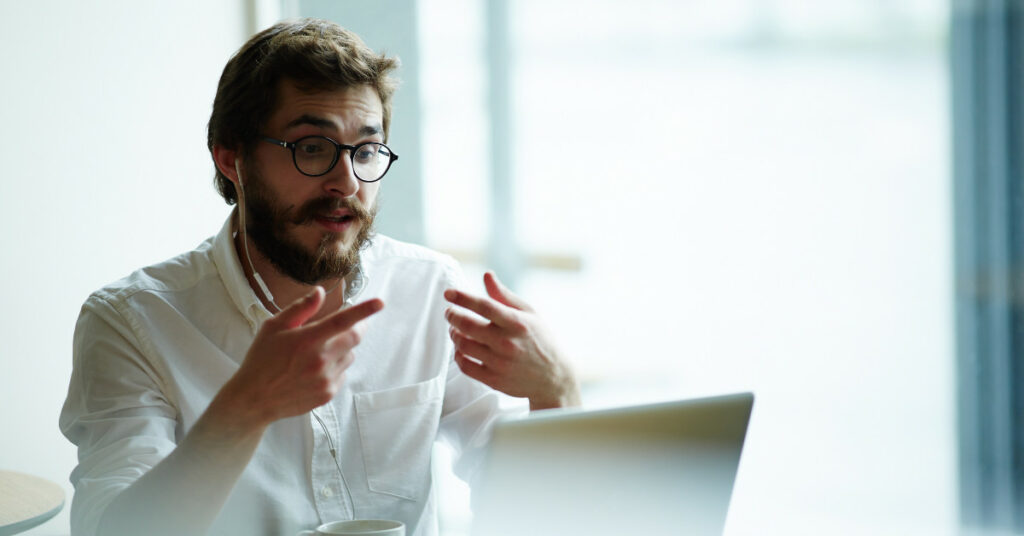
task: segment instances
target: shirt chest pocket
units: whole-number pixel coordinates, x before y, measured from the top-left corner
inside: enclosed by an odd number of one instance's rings
[[[354,394],[354,400],[369,490],[411,500],[422,499],[429,490],[431,453],[439,424],[445,378],[443,374],[430,380],[396,388]]]

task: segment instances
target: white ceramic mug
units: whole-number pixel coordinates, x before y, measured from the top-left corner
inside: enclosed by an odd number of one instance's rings
[[[300,532],[298,536],[406,536],[405,526],[402,522],[387,520],[350,520],[346,521],[338,521],[326,523],[318,527],[313,531],[308,530]]]

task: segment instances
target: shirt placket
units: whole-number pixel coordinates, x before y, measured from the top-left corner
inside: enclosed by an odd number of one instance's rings
[[[331,436],[330,441],[315,416],[310,418],[313,439],[312,472],[313,496],[321,522],[349,519],[353,519],[351,491],[346,486],[339,467],[341,453],[336,451],[334,456],[339,456],[337,465],[331,451],[332,441],[335,448],[341,449],[340,439],[337,435],[338,425],[337,415],[332,404],[327,404],[313,411],[323,422]]]
[[[321,419],[330,435],[330,440],[315,417],[311,416],[310,421],[313,439],[312,468],[311,472],[314,501],[321,522],[355,518],[354,507],[354,499],[342,473],[342,439],[338,432],[340,428],[336,408],[332,402],[315,409],[311,412]],[[343,308],[353,306],[354,299],[364,287],[366,279],[359,265],[356,269],[345,288]],[[332,442],[336,452],[331,454]]]

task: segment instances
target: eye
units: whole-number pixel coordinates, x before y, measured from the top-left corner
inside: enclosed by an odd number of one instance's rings
[[[297,142],[295,150],[298,157],[305,158],[314,158],[333,155],[333,149],[327,141],[322,139],[310,139]]]
[[[355,160],[360,163],[368,163],[382,157],[387,158],[389,153],[381,146],[377,144],[367,144],[358,148],[354,156]]]

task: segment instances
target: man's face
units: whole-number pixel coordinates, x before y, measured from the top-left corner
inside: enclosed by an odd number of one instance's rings
[[[302,174],[293,165],[291,150],[260,141],[244,163],[243,172],[247,232],[260,252],[282,273],[301,283],[312,284],[348,274],[358,261],[358,253],[369,237],[376,210],[376,198],[380,183],[363,183],[354,177],[349,151],[343,151],[335,167],[324,176],[310,177]],[[286,80],[279,88],[278,109],[270,116],[262,135],[290,142],[312,135],[326,136],[342,144],[354,145],[369,141],[383,142],[383,109],[379,97],[371,86],[357,86],[340,90],[305,93]]]

